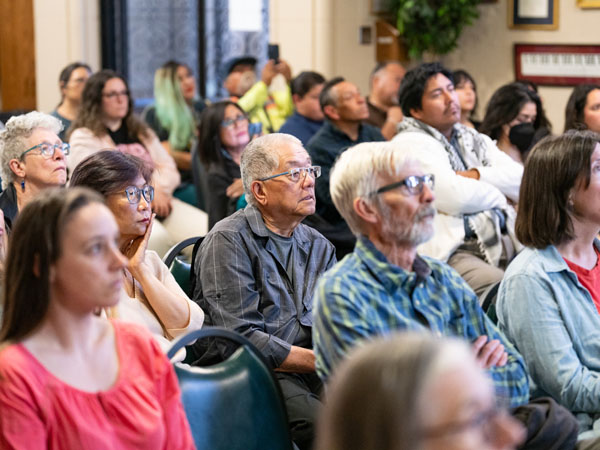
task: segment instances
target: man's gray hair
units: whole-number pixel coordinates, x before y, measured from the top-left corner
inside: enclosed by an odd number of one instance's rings
[[[46,129],[58,134],[63,128],[62,123],[56,118],[47,114],[36,111],[17,116],[14,116],[6,122],[4,131],[0,131],[0,171],[2,178],[2,185],[3,189],[7,188],[9,184],[15,180],[15,175],[10,166],[11,159],[19,159],[22,153],[27,150],[27,146],[26,139],[30,137],[36,128],[41,128]]]
[[[241,174],[246,200],[250,205],[256,205],[256,201],[251,190],[251,185],[253,181],[272,175],[274,170],[279,166],[279,151],[282,146],[293,144],[303,147],[301,141],[292,135],[281,133],[275,133],[259,137],[250,142],[243,151],[241,159]]]
[[[353,233],[357,237],[364,233],[363,222],[354,209],[354,199],[363,198],[373,205],[378,205],[378,199],[371,194],[378,188],[378,179],[380,175],[398,176],[407,165],[414,160],[410,156],[410,150],[405,148],[401,144],[389,142],[371,142],[359,144],[342,153],[335,163],[330,176],[330,191],[333,202],[338,211],[345,220]]]

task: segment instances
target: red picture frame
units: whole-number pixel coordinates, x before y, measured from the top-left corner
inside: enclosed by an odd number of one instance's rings
[[[600,84],[600,45],[574,44],[530,44],[516,43],[514,47],[514,57],[515,79],[519,81],[530,81],[540,85],[557,86],[573,86],[587,83]]]

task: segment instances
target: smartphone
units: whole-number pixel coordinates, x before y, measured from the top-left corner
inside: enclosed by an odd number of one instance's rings
[[[277,44],[268,44],[268,59],[273,60],[275,64],[279,64],[279,45]]]
[[[254,136],[259,136],[262,131],[262,123],[250,123],[248,128],[248,132],[250,136],[251,140]]]

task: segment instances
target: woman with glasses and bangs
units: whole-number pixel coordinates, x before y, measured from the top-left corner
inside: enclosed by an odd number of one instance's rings
[[[120,231],[119,246],[122,252],[129,260],[128,267],[123,269],[124,291],[118,304],[106,311],[109,316],[144,325],[152,332],[165,351],[170,347],[170,341],[181,335],[201,328],[205,315],[199,306],[188,298],[159,257],[156,252],[147,249],[154,218],[150,206],[156,192],[150,184],[151,171],[141,158],[106,149],[88,157],[77,166],[71,177],[71,187],[79,186],[90,188],[100,193],[105,199],[106,204],[114,215]],[[180,354],[178,359],[182,360],[185,354]]]
[[[0,195],[0,208],[4,214],[4,221],[9,230],[20,211],[28,203],[41,191],[50,187],[62,186],[66,183],[67,175],[67,166],[66,157],[69,153],[69,144],[63,143],[58,136],[62,129],[62,124],[58,119],[47,114],[35,111],[23,115],[12,117],[6,124],[6,129],[0,132],[0,167],[3,191]]]
[[[242,152],[250,140],[249,127],[249,121],[244,111],[236,103],[229,101],[222,101],[209,106],[204,110],[200,120],[197,154],[207,173],[207,184],[210,189],[210,195],[206,196],[207,209],[209,217],[209,230],[222,219],[228,216],[245,204],[243,197],[243,187],[241,179],[240,166]]]
[[[207,218],[204,212],[172,196],[180,181],[180,175],[173,159],[162,145],[153,131],[133,114],[133,104],[126,81],[123,77],[110,70],[103,70],[91,76],[84,88],[81,106],[77,117],[70,128],[68,138],[72,148],[72,155],[68,165],[71,173],[79,163],[88,156],[103,149],[113,149],[139,157],[154,169],[152,176],[155,195],[152,207],[160,221],[155,227],[149,246],[163,256],[173,244],[190,237],[206,234]]]

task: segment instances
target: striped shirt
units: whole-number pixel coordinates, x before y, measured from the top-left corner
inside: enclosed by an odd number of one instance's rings
[[[529,394],[528,378],[522,358],[512,345],[483,312],[475,294],[462,278],[446,264],[432,258],[416,256],[411,272],[389,263],[385,257],[364,235],[357,242],[355,250],[331,269],[319,280],[315,294],[315,309],[313,336],[317,373],[325,381],[348,351],[362,340],[381,335],[388,335],[399,330],[429,330],[437,335],[462,337],[471,342],[483,335],[500,340],[508,354],[508,361],[505,366],[491,368],[489,372],[494,382],[497,394],[512,406],[527,403]]]

